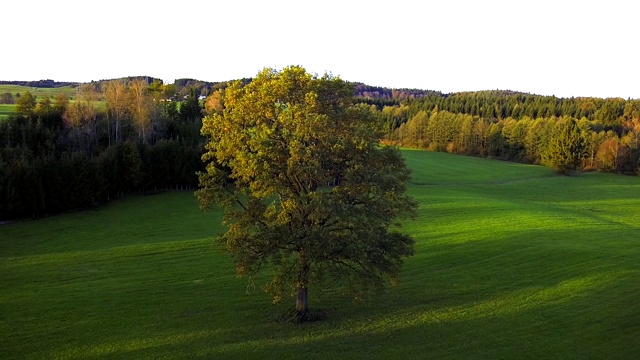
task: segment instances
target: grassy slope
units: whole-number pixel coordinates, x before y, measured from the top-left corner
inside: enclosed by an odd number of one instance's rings
[[[58,93],[64,93],[70,98],[75,97],[76,89],[73,87],[67,86],[63,87],[49,88],[40,88],[24,86],[16,85],[4,84],[0,84],[0,94],[8,92],[14,95],[14,100],[16,94],[19,93],[21,94],[27,91],[38,98],[40,98],[45,95],[47,95],[51,97],[55,97]]]
[[[16,112],[16,105],[14,104],[0,104],[0,119],[3,118],[4,118]]]
[[[28,91],[39,99],[46,95],[53,98],[59,93],[65,93],[69,99],[70,99],[75,97],[76,89],[69,86],[54,88],[37,88],[25,86],[5,84],[0,84],[0,94],[8,92],[14,95],[14,100],[18,101],[15,96],[18,92],[21,94]],[[0,104],[0,119],[5,118],[10,115],[15,113],[16,109],[16,105],[14,104],[9,105],[5,104]]]
[[[419,218],[406,225],[417,241],[417,255],[407,261],[401,284],[388,293],[356,305],[333,290],[311,290],[311,306],[327,310],[329,319],[297,326],[275,322],[272,318],[289,304],[273,307],[266,296],[235,277],[231,261],[209,240],[218,229],[219,215],[199,212],[192,194],[179,192],[119,201],[101,209],[0,227],[0,358],[139,358],[143,357],[308,358],[631,358],[640,351],[640,310],[640,249],[637,245],[640,214],[640,181],[636,178],[594,173],[571,178],[554,176],[547,168],[417,151],[404,151],[414,175],[410,191],[421,203]]]

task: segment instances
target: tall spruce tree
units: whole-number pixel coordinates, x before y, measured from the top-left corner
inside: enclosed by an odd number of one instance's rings
[[[569,119],[556,125],[557,129],[551,136],[547,147],[544,151],[542,155],[543,162],[554,169],[559,173],[567,175],[572,171],[577,169],[584,154],[586,145],[578,126],[574,119]]]

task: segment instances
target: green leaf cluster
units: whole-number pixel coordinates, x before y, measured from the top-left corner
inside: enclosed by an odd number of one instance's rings
[[[412,215],[417,205],[404,191],[410,173],[397,149],[379,145],[380,131],[369,107],[353,104],[351,85],[330,75],[320,77],[309,74],[301,67],[293,66],[281,70],[265,69],[249,84],[236,83],[225,90],[222,110],[211,114],[203,120],[202,134],[209,138],[203,158],[207,163],[206,171],[200,174],[201,189],[197,194],[203,207],[222,206],[228,231],[220,238],[235,259],[238,275],[252,275],[268,264],[275,274],[265,288],[273,295],[275,301],[329,278],[343,282],[358,296],[368,290],[382,287],[388,279],[395,279],[399,275],[403,258],[413,254],[414,239],[397,231],[397,218]]]

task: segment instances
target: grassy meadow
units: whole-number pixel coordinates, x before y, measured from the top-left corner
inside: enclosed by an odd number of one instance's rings
[[[28,91],[38,99],[42,98],[44,95],[54,98],[59,93],[65,93],[69,99],[75,98],[76,88],[68,86],[53,88],[41,88],[7,84],[0,84],[0,94],[9,92],[14,96],[14,100],[17,101],[16,94],[22,94]],[[0,104],[0,119],[3,119],[16,112],[16,104]]]
[[[569,177],[557,176],[547,168],[439,153],[405,150],[404,155],[414,172],[409,191],[421,204],[417,219],[406,222],[405,230],[416,238],[416,255],[407,260],[400,283],[385,293],[357,304],[337,289],[310,289],[310,307],[327,312],[324,320],[297,325],[278,321],[278,314],[293,306],[293,301],[275,306],[259,288],[266,274],[252,280],[235,278],[232,261],[212,240],[219,231],[221,214],[200,212],[192,192],[173,192],[143,197],[130,197],[93,210],[0,226],[0,359],[180,358],[300,359],[487,358],[583,359],[588,358],[633,359],[640,353],[640,178],[594,173]]]
[[[14,104],[0,104],[0,119],[4,118],[16,112],[16,105]]]
[[[60,93],[65,93],[68,99],[70,99],[70,103],[73,103],[76,96],[76,88],[68,86],[53,88],[38,88],[25,86],[0,84],[0,94],[8,92],[14,95],[14,100],[17,101],[16,94],[18,93],[22,94],[27,91],[36,97],[36,101],[38,101],[44,96],[50,96],[54,102],[55,96]],[[17,109],[15,104],[0,104],[0,119],[6,118],[10,115],[15,114]],[[102,100],[93,101],[98,110],[106,110],[106,101]]]
[[[24,86],[18,85],[4,84],[0,84],[0,94],[5,93],[9,93],[13,94],[15,99],[16,94],[19,93],[21,94],[27,91],[38,98],[40,98],[46,95],[53,98],[59,93],[65,93],[69,99],[70,98],[75,97],[76,91],[75,87],[68,86],[52,88],[44,88]]]

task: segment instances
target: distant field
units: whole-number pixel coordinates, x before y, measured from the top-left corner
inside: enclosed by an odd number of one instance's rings
[[[14,104],[0,104],[0,119],[6,118],[8,116],[15,113],[16,111],[16,105]],[[100,110],[105,110],[106,108],[106,101],[96,101],[92,103],[94,103],[96,108]],[[76,100],[71,100],[70,103],[72,103]]]
[[[292,306],[292,301],[276,306],[258,288],[267,276],[255,278],[256,291],[247,279],[236,279],[231,259],[211,240],[220,230],[220,212],[201,213],[191,192],[176,192],[119,200],[99,209],[0,226],[0,359],[71,358],[361,359],[517,359],[633,359],[640,351],[640,178],[594,173],[571,177],[556,176],[548,168],[421,151],[403,151],[414,175],[408,191],[421,203],[417,219],[406,223],[406,230],[416,238],[416,255],[408,260],[399,285],[384,294],[356,304],[335,289],[310,289],[310,307],[327,311],[328,319],[300,325],[277,322],[277,314]]]
[[[12,104],[0,104],[0,119],[1,119],[15,113],[16,105]]]
[[[21,94],[28,91],[33,95],[39,98],[40,97],[47,95],[51,97],[55,97],[59,93],[65,93],[69,99],[75,97],[76,89],[72,87],[68,86],[56,88],[37,88],[25,86],[0,84],[0,94],[8,92],[11,93],[15,97],[17,93]]]
[[[69,99],[74,99],[76,91],[75,88],[69,86],[56,88],[37,88],[24,86],[0,84],[0,94],[9,92],[14,96],[14,100],[17,100],[16,94],[22,94],[28,90],[32,95],[36,96],[37,100],[45,96],[55,97],[59,93],[65,93]],[[5,118],[9,115],[15,113],[15,105],[7,104],[0,104],[0,119]]]

